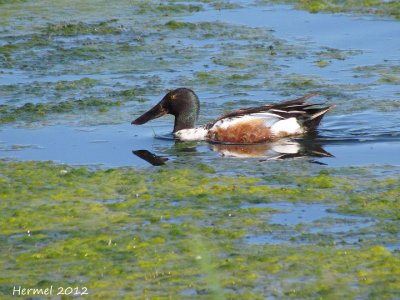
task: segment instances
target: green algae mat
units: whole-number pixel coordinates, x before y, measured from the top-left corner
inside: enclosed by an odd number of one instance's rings
[[[90,297],[103,298],[169,298],[262,299],[266,297],[335,299],[340,298],[371,298],[394,299],[399,291],[400,258],[398,253],[390,250],[398,244],[400,187],[398,177],[371,181],[369,171],[356,168],[328,173],[322,171],[305,179],[301,172],[283,180],[279,175],[266,177],[220,175],[211,167],[202,164],[191,169],[175,167],[152,170],[117,169],[97,170],[56,165],[48,162],[2,162],[1,193],[1,291],[3,295],[9,295],[20,288],[53,288],[53,294],[59,289],[74,288],[73,293],[87,289]],[[335,217],[321,220],[311,226],[322,230],[315,232],[299,224],[293,228],[267,222],[279,210],[260,205],[271,201],[290,203],[295,206],[299,203],[322,203],[335,205]],[[290,238],[271,243],[250,242],[247,237],[267,235],[283,237],[289,232]],[[351,220],[343,221],[349,214],[373,220],[368,226],[358,229]],[[337,226],[340,221],[352,228],[337,234],[328,228]]]
[[[400,294],[400,109],[398,87],[400,83],[398,35],[400,5],[395,1],[201,1],[96,1],[0,0],[0,299],[398,299]],[[198,94],[202,103],[200,122],[209,122],[228,110],[274,102],[319,90],[318,102],[336,103],[336,108],[326,116],[317,135],[289,142],[301,153],[284,160],[279,154],[279,145],[229,148],[205,143],[176,143],[164,137],[172,128],[173,120],[166,118],[142,127],[131,126],[130,122],[160,100],[167,90],[178,86],[192,87]],[[146,154],[157,166],[153,166],[133,153]],[[259,153],[261,148],[263,155],[251,157],[250,153]]]

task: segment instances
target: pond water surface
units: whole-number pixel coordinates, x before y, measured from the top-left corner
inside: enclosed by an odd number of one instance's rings
[[[61,284],[88,284],[94,296],[110,298],[195,297],[257,299],[323,299],[366,299],[399,294],[399,261],[400,89],[400,21],[381,16],[346,14],[312,13],[265,1],[164,1],[121,1],[115,6],[102,1],[66,2],[38,1],[0,1],[0,125],[1,191],[0,250],[6,272],[0,272],[0,295],[9,295],[15,280],[25,279],[30,286],[42,286],[56,281]],[[200,124],[211,121],[230,110],[293,99],[314,91],[320,92],[312,101],[337,105],[324,118],[316,134],[257,145],[226,145],[203,142],[181,143],[170,138],[174,119],[170,115],[136,127],[130,123],[160,100],[168,90],[182,86],[194,89],[201,101]]]
[[[323,163],[333,166],[384,164],[400,165],[399,149],[400,115],[398,111],[398,85],[379,80],[396,65],[400,56],[400,45],[397,38],[400,28],[396,21],[366,17],[346,15],[313,14],[294,10],[287,6],[258,7],[247,6],[239,9],[225,10],[207,10],[178,20],[190,22],[222,22],[242,26],[247,26],[272,30],[275,35],[302,49],[300,54],[289,57],[277,58],[274,64],[278,65],[280,79],[274,78],[271,85],[259,86],[259,78],[245,80],[250,86],[254,85],[254,90],[246,86],[241,95],[234,91],[230,96],[225,86],[197,89],[195,81],[190,85],[198,92],[203,108],[202,121],[215,119],[224,109],[224,103],[242,99],[256,103],[274,102],[289,98],[291,93],[301,94],[304,89],[318,89],[329,97],[328,101],[337,103],[336,110],[326,116],[316,139],[333,157],[321,159]],[[1,129],[0,150],[3,157],[23,159],[53,160],[61,163],[76,164],[98,164],[106,166],[144,166],[148,164],[132,154],[132,150],[145,149],[158,155],[176,157],[173,150],[165,151],[174,148],[174,143],[155,139],[153,134],[163,134],[171,129],[173,119],[156,120],[141,127],[128,125],[130,121],[162,97],[163,92],[149,94],[151,101],[129,109],[123,108],[123,115],[113,109],[102,121],[80,115],[59,120],[51,120],[44,123],[34,123],[30,126],[3,125]],[[76,80],[87,77],[97,80],[129,85],[133,81],[124,74],[117,75],[113,69],[108,73],[35,77],[27,72],[3,72],[1,82],[3,86],[47,83]],[[196,68],[178,67],[175,71],[151,72],[161,77],[166,89],[182,85],[179,78],[192,75]],[[215,48],[224,47],[224,42],[215,40],[209,54],[202,55],[197,62],[200,66],[211,62]],[[201,160],[213,159],[217,156],[209,150],[209,156],[202,149],[208,148],[201,142],[197,147],[201,153]],[[195,47],[205,43],[201,40],[192,40],[182,37],[178,42]],[[282,82],[294,76],[300,81],[292,88],[282,86]],[[302,86],[301,77],[315,81],[310,87]],[[247,51],[245,47],[242,54],[236,50],[239,60],[246,60]],[[315,63],[319,59],[327,62],[328,66],[322,67]],[[28,96],[22,102],[36,101]],[[362,71],[366,68],[365,74],[358,72],[358,68]],[[111,120],[116,113],[118,119]],[[222,106],[214,110],[215,105]]]

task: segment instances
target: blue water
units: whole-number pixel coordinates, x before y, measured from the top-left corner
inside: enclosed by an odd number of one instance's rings
[[[315,141],[331,157],[318,157],[317,161],[328,166],[400,165],[400,115],[398,106],[385,108],[384,101],[398,101],[398,84],[376,84],[376,77],[356,76],[354,68],[358,66],[382,64],[398,65],[400,54],[400,22],[374,17],[363,17],[351,15],[314,14],[295,10],[288,6],[253,6],[244,4],[242,8],[228,10],[207,10],[177,19],[184,21],[195,22],[216,20],[233,24],[272,29],[276,37],[304,47],[306,54],[303,59],[281,58],[277,62],[282,68],[282,77],[293,74],[315,75],[337,86],[339,93],[342,84],[348,98],[341,99],[336,108],[325,117]],[[6,125],[0,127],[0,157],[28,160],[53,160],[60,163],[77,164],[94,164],[108,167],[125,166],[149,166],[148,162],[133,154],[134,150],[146,150],[155,155],[169,158],[167,163],[187,161],[188,156],[179,152],[179,148],[174,141],[156,139],[154,135],[168,133],[172,128],[173,118],[158,119],[142,126],[130,126],[130,121],[160,100],[163,94],[149,94],[150,101],[130,106],[112,122],[105,121],[91,122],[55,121],[31,127]],[[259,101],[265,98],[271,101],[290,99],[269,91],[267,88],[242,95],[232,95],[213,87],[217,90],[202,91],[200,97],[202,104],[201,122],[212,120],[222,112],[221,103],[243,99],[251,101]],[[0,73],[0,85],[42,82],[53,82],[61,80],[76,80],[86,77],[133,85],[137,79],[136,74],[115,74],[111,69],[108,74],[100,73],[33,77],[27,72],[20,71]],[[215,49],[210,49],[209,55],[189,67],[183,66],[168,72],[146,74],[162,77],[169,85],[167,89],[179,84],[179,78],[184,78],[186,74],[192,73],[206,64]],[[216,163],[233,155],[226,155],[211,145],[204,142],[189,146],[193,160]],[[316,65],[316,53],[325,47],[355,51],[355,54],[343,60],[335,60],[323,69]],[[364,97],[370,104],[354,112],[353,107],[365,105],[351,100],[353,94],[360,99]],[[183,38],[178,42],[196,47],[202,41]],[[351,84],[363,84],[367,88],[351,91]],[[257,157],[271,158],[271,151],[266,150]],[[380,103],[378,110],[373,103]]]

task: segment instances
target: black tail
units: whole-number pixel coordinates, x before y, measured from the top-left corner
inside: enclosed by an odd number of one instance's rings
[[[309,131],[312,131],[316,129],[320,123],[326,112],[335,107],[335,105],[330,105],[330,106],[322,108],[318,108],[308,109],[306,110],[307,114],[307,115],[303,120],[303,125],[308,128]]]

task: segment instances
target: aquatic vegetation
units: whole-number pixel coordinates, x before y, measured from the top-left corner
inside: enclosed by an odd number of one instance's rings
[[[314,75],[308,75],[292,73],[285,76],[278,81],[269,81],[268,84],[273,88],[279,90],[281,94],[290,97],[299,91],[308,92],[317,91],[319,95],[329,99],[333,99],[337,106],[332,112],[333,113],[343,111],[347,112],[352,111],[357,111],[370,108],[373,105],[375,109],[386,105],[386,103],[369,99],[362,98],[361,100],[358,96],[349,96],[356,92],[368,90],[369,86],[365,83],[351,84],[350,83],[340,84],[329,81],[322,77]],[[348,101],[349,97],[358,100],[352,102],[350,107]]]
[[[72,286],[87,287],[92,298],[212,298],[243,299],[288,298],[359,299],[370,298],[395,299],[400,292],[399,211],[400,187],[398,166],[383,166],[335,168],[300,160],[269,162],[252,159],[237,160],[215,157],[205,144],[154,144],[157,150],[169,158],[167,165],[151,168],[104,168],[89,166],[73,166],[49,162],[0,160],[0,266],[0,297],[10,297],[14,286],[19,283],[25,287]],[[203,0],[195,1],[163,1],[123,0],[112,6],[106,1],[84,1],[71,3],[67,1],[0,1],[0,99],[0,121],[3,132],[16,125],[40,121],[54,125],[56,117],[79,128],[80,116],[103,124],[118,123],[117,130],[126,130],[121,125],[143,109],[143,101],[156,101],[169,89],[178,85],[195,88],[205,100],[201,118],[207,121],[225,110],[254,105],[317,90],[322,94],[321,99],[339,104],[332,117],[333,130],[326,133],[340,139],[342,131],[354,138],[368,138],[363,121],[371,115],[365,111],[371,107],[394,114],[400,103],[392,97],[370,96],[370,84],[394,89],[399,82],[399,70],[391,60],[379,65],[354,67],[345,62],[365,53],[355,50],[345,50],[297,40],[289,42],[266,26],[256,27],[218,21],[193,21],[195,13],[227,9],[254,8],[253,3]],[[315,12],[348,12],[398,17],[398,3],[394,1],[256,1],[257,6],[266,3],[292,3],[297,8]],[[297,219],[295,226],[288,222],[274,223],[273,218],[286,211],[268,206],[281,203],[307,210],[318,205],[328,208],[327,218]],[[40,145],[1,140],[0,149],[6,154],[40,149]],[[371,135],[384,133],[386,137],[396,139],[396,130],[388,132],[386,123],[375,122]],[[354,78],[335,81],[336,66],[353,71]],[[349,121],[358,125],[350,130],[339,120],[341,115],[354,114]],[[374,117],[385,119],[392,115],[382,113]],[[125,145],[133,146],[139,140],[128,140]]]
[[[16,48],[17,50],[17,46],[12,44],[8,44],[0,46],[0,56],[1,60],[0,61],[1,65],[0,66],[3,68],[8,68],[12,66],[11,58],[11,54]]]
[[[194,30],[197,28],[196,24],[191,23],[187,22],[182,22],[171,20],[166,23],[165,26],[172,30],[174,30],[186,28],[190,30]]]
[[[316,55],[322,59],[329,59],[344,60],[355,55],[362,53],[362,51],[358,50],[342,50],[328,47],[324,47],[322,50],[317,52]]]
[[[83,78],[78,80],[70,81],[58,81],[56,84],[55,89],[58,90],[62,90],[81,89],[85,89],[90,88],[98,84],[98,80],[93,79],[85,77]]]
[[[366,174],[362,169],[337,170],[306,178],[302,176],[286,177],[282,186],[271,185],[268,178],[219,175],[210,165],[198,164],[189,169],[176,166],[141,170],[127,168],[90,170],[86,167],[74,167],[46,162],[18,162],[1,160],[0,165],[0,209],[2,216],[0,223],[1,235],[0,260],[8,274],[0,277],[0,294],[9,296],[16,282],[37,287],[74,285],[87,287],[92,297],[113,297],[121,294],[126,297],[181,297],[188,293],[192,295],[234,295],[240,298],[269,296],[306,298],[315,297],[372,297],[376,295],[392,298],[399,292],[400,252],[394,252],[370,238],[340,247],[319,245],[307,246],[292,244],[268,245],[247,244],[243,238],[250,235],[279,232],[281,228],[268,223],[268,219],[278,211],[266,208],[239,208],[243,203],[289,201],[306,203],[317,201],[340,202],[339,212],[373,216],[388,225],[374,228],[374,233],[389,237],[397,234],[399,196],[398,179],[394,177],[372,182],[368,179],[354,174]]]
[[[319,78],[310,76],[306,77],[301,75],[293,74],[286,77],[286,80],[282,85],[287,87],[288,88],[299,90],[316,90],[322,87],[322,85],[318,82],[320,82]]]
[[[318,57],[317,58],[316,64],[320,67],[324,67],[331,63],[333,59],[334,60],[344,60],[359,54],[363,51],[357,50],[343,50],[327,47],[323,47],[323,49],[319,51],[318,51],[314,54]]]
[[[119,4],[126,9],[116,15],[113,10],[104,15],[101,9],[95,17],[91,12],[96,4],[89,2],[77,6],[72,18],[61,21],[59,16],[46,16],[34,26],[28,26],[30,21],[18,10],[13,13],[27,22],[20,25],[26,30],[18,35],[7,34],[0,46],[0,65],[8,70],[10,77],[15,72],[26,73],[41,81],[0,86],[0,93],[8,103],[2,107],[2,123],[38,120],[64,112],[79,113],[83,105],[74,103],[83,99],[104,99],[108,96],[112,98],[111,103],[128,102],[132,105],[164,92],[168,88],[179,86],[197,87],[196,90],[225,90],[231,94],[265,91],[265,85],[270,90],[289,95],[298,87],[304,90],[313,89],[325,85],[320,78],[282,85],[279,78],[285,77],[284,71],[286,62],[306,59],[309,50],[303,45],[289,43],[276,37],[271,29],[236,25],[217,21],[197,22],[183,21],[177,17],[216,7],[232,8],[231,3],[220,1],[202,1],[191,3],[180,3],[170,2],[163,4],[145,1],[128,1]],[[335,60],[344,60],[358,53],[328,48],[313,52],[320,67],[333,64]],[[71,80],[59,79],[56,85],[42,81],[49,76],[65,76],[75,78]],[[28,116],[24,105],[30,103],[38,108],[31,111],[33,117]],[[106,111],[109,104],[92,102],[89,106],[99,105],[98,111]],[[180,75],[179,69],[189,69],[196,64],[195,71]],[[105,80],[89,78],[87,74],[106,75]],[[37,18],[45,13],[29,7]],[[148,80],[156,71],[158,76],[156,81]],[[80,13],[88,13],[88,18],[80,18]],[[60,10],[64,4],[60,2],[55,10]],[[6,22],[12,23],[12,18]]]
[[[202,6],[200,5],[187,4],[177,3],[167,3],[167,4],[148,1],[138,0],[140,1],[135,1],[134,6],[138,13],[141,14],[156,13],[160,13],[166,16],[173,14],[178,14],[196,12],[202,10]]]
[[[219,39],[222,41],[242,40],[251,41],[255,39],[261,40],[270,38],[274,41],[271,30],[260,28],[255,28],[226,23],[218,21],[208,22],[200,22],[196,23],[171,20],[160,26],[156,26],[161,30],[167,29],[173,31],[168,33],[170,37],[177,30],[181,38],[183,33],[190,34],[189,38],[193,38],[201,40],[206,39]]]
[[[339,0],[329,0],[325,1],[311,0],[296,1],[288,0],[258,0],[257,3],[281,3],[294,4],[296,9],[303,9],[313,13],[325,12],[336,13],[350,12],[354,13],[367,14],[374,14],[384,16],[389,16],[394,18],[398,20],[400,19],[400,4],[396,1],[372,0],[359,0],[361,1],[347,0],[343,1]]]
[[[374,65],[362,66],[355,67],[354,70],[357,74],[355,77],[364,77],[368,78],[373,77],[378,77],[377,84],[387,84],[400,85],[400,67],[397,65],[387,63],[387,64]]]
[[[109,92],[106,86],[99,80],[86,77],[74,80],[61,80],[53,82],[46,82],[40,81],[18,84],[2,85],[0,88],[0,95],[5,103],[11,106],[21,106],[29,102],[46,104],[52,102],[70,101],[77,98],[77,100],[90,97],[96,97],[103,98],[104,94]],[[46,93],[42,93],[45,89]]]
[[[118,27],[111,26],[109,25],[118,21],[114,19],[112,20],[104,21],[97,23],[93,24],[89,24],[81,22],[75,23],[61,22],[57,24],[49,23],[43,31],[43,33],[50,36],[53,35],[67,36],[84,35],[96,35],[113,34],[117,34],[121,33],[122,29]]]
[[[219,22],[204,22],[194,23],[172,20],[162,17],[156,22],[146,25],[144,30],[138,30],[132,23],[125,24],[115,19],[93,22],[53,22],[37,27],[36,32],[24,35],[23,39],[8,37],[5,45],[0,46],[0,52],[4,56],[3,66],[9,69],[11,73],[17,70],[40,77],[47,76],[71,76],[77,80],[59,80],[56,84],[40,81],[1,86],[0,91],[7,100],[7,105],[2,107],[3,123],[15,122],[19,120],[34,121],[52,114],[70,112],[81,109],[82,104],[70,105],[84,99],[105,99],[104,94],[117,98],[117,101],[142,101],[151,93],[164,91],[169,82],[163,78],[171,76],[171,70],[181,66],[188,66],[193,63],[204,62],[197,72],[179,79],[180,86],[202,85],[206,88],[212,86],[222,85],[232,90],[262,89],[262,83],[258,74],[274,72],[281,67],[275,65],[275,60],[281,57],[304,57],[305,47],[296,47],[274,37],[270,30],[240,26]],[[154,80],[145,75],[133,77],[135,88],[128,87],[131,82],[120,84],[119,75],[107,81],[85,77],[80,74],[97,74],[114,70],[119,74],[144,74],[156,71],[160,74],[168,74]],[[187,46],[187,41],[196,40],[205,45],[199,47]],[[29,110],[34,116],[30,118],[24,105],[31,103],[37,108]],[[87,106],[104,105],[99,110],[106,110],[106,103],[94,103]],[[213,57],[209,58],[209,51],[216,52]],[[53,107],[46,108],[47,104]]]
[[[18,121],[27,121],[32,122],[53,113],[62,113],[91,108],[96,108],[103,111],[106,107],[115,106],[122,106],[122,101],[110,101],[109,99],[89,98],[70,101],[64,101],[57,103],[26,103],[20,107],[16,107],[8,105],[0,105],[0,123],[8,123]]]

